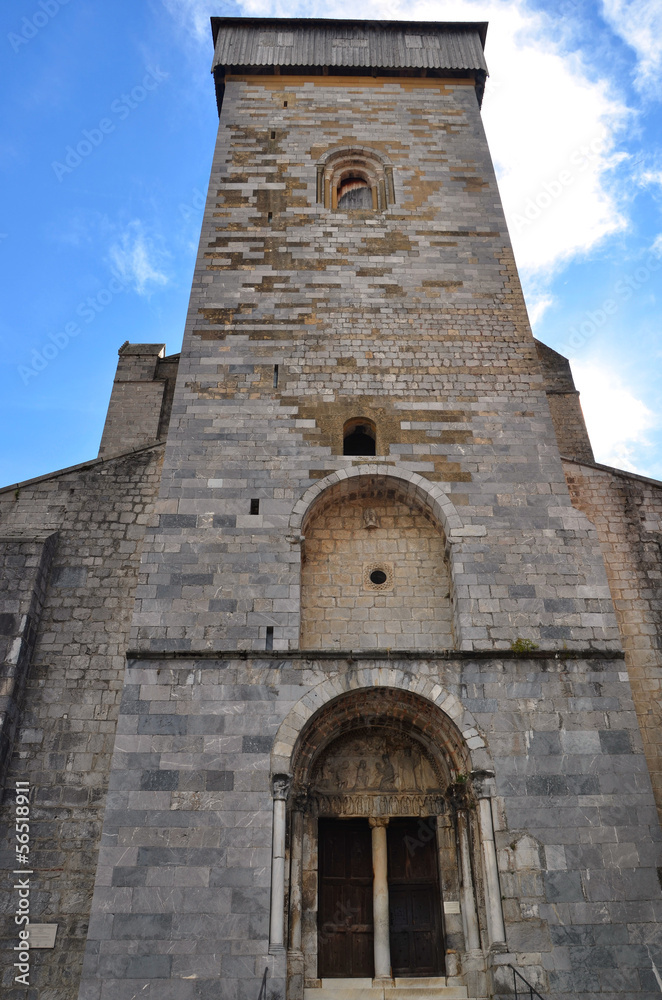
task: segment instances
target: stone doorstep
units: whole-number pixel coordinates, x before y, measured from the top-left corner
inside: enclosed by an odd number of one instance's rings
[[[448,980],[442,977],[396,978],[391,985],[377,985],[370,979],[322,979],[322,988],[304,988],[304,1000],[469,1000],[465,986],[448,985]]]

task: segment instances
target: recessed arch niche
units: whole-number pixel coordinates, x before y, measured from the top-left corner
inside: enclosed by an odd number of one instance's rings
[[[345,479],[325,490],[308,510],[302,528],[301,610],[301,649],[449,649],[454,647],[450,570],[446,556],[446,539],[442,528],[431,511],[406,485],[393,478],[368,475]]]

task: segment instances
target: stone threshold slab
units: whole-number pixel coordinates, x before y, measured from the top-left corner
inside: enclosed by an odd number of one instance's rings
[[[321,988],[305,988],[304,993],[304,1000],[469,1000],[465,986],[449,985],[447,979],[440,977],[422,977],[418,978],[395,979],[392,983],[377,983],[370,979],[323,979]]]

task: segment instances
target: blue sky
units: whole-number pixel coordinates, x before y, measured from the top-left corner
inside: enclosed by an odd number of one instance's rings
[[[0,10],[0,45],[3,49],[0,115],[2,310],[0,314],[0,483],[9,484],[96,456],[120,345],[125,341],[166,342],[168,354],[179,351],[217,123],[210,67],[212,54],[209,15],[352,17],[356,7],[347,1],[215,3],[204,0],[16,0]],[[598,460],[662,479],[662,97],[662,4],[657,0],[452,0],[366,1],[360,15],[368,18],[490,21],[486,50],[490,72],[483,115],[536,336],[571,357]]]

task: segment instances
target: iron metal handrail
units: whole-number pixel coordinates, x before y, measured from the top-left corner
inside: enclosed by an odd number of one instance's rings
[[[524,983],[528,990],[529,1000],[534,1000],[534,997],[540,1000],[545,1000],[541,995],[510,963],[509,966],[513,973],[513,980],[515,996],[515,1000],[518,1000],[519,997],[525,998],[525,993],[518,991],[517,980],[518,978]]]
[[[268,966],[265,968],[259,993],[258,1000],[267,1000],[267,988]]]

